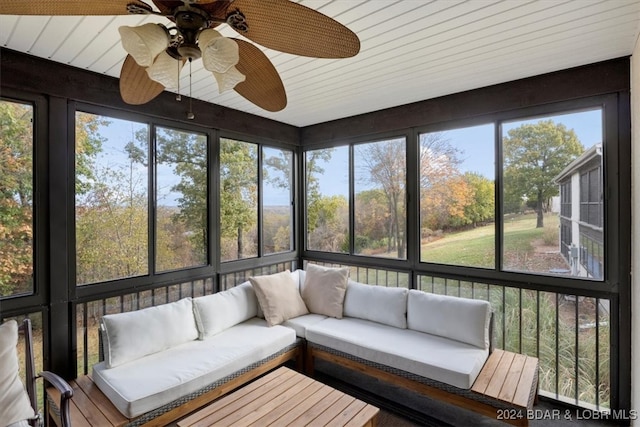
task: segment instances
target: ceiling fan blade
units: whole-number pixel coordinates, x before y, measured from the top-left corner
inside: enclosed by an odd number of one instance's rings
[[[360,42],[357,36],[348,28],[331,18],[305,6],[288,0],[235,0],[227,10],[227,14],[232,14],[236,11],[243,15],[246,20],[247,30],[234,29],[251,40],[268,48],[296,55],[321,58],[343,58],[355,56],[360,51]]]
[[[238,43],[240,59],[235,68],[246,76],[245,81],[240,83],[235,86],[234,90],[246,99],[258,106],[268,111],[274,112],[279,111],[285,108],[287,104],[287,99],[285,90],[281,79],[277,71],[269,59],[259,48],[248,42],[237,39],[233,39]]]
[[[133,105],[139,105],[147,103],[159,95],[165,89],[164,86],[150,79],[144,67],[139,66],[131,56],[127,55],[122,67],[120,77],[120,91],[122,99],[127,103]]]
[[[128,15],[127,5],[132,4],[147,9],[151,9],[146,3],[136,0],[42,0],[35,1],[14,0],[3,0],[0,3],[0,14],[5,15],[56,15],[61,16],[84,15],[88,16],[95,15]]]

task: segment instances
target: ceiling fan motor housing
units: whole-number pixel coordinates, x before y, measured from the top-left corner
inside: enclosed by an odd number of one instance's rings
[[[205,11],[201,9],[186,5],[176,8],[173,15],[179,34],[183,37],[183,42],[178,46],[177,50],[182,57],[191,60],[197,59],[201,57],[201,51],[197,44],[197,36],[202,29],[208,28],[209,24],[209,14]]]

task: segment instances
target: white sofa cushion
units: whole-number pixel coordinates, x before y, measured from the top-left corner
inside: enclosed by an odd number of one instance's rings
[[[267,322],[271,326],[278,325],[291,318],[309,313],[301,297],[298,286],[289,270],[286,271],[269,275],[250,277],[250,281],[256,294],[260,306]]]
[[[404,288],[389,288],[381,286],[371,285],[367,285],[349,280],[347,286],[344,304],[344,316],[359,318],[369,320],[399,328],[407,328],[406,311],[407,313],[407,300],[408,290]]]
[[[105,333],[104,339],[106,367],[111,368],[135,360],[149,354],[155,353],[198,338],[198,333],[193,312],[193,306],[191,298],[185,298],[175,302],[124,313],[103,316],[101,320]]]
[[[333,268],[325,267],[313,264],[307,264],[306,277],[303,289],[301,293],[304,301],[308,309],[311,313],[315,313],[337,318],[342,318],[343,314],[343,307],[349,272],[349,268]]]
[[[327,318],[327,316],[319,314],[310,313],[305,315],[299,316],[288,320],[282,323],[283,326],[289,327],[294,329],[298,337],[302,338],[306,338],[306,329],[310,326],[323,320]]]
[[[469,389],[477,377],[488,356],[488,351],[468,344],[408,329],[401,329],[361,319],[346,317],[342,319],[328,318],[307,328],[306,337],[308,341],[346,353],[363,359],[381,364],[464,389]]]
[[[18,337],[18,326],[16,320],[10,320],[0,324],[0,425],[6,425],[29,419],[34,417],[34,412],[23,384],[19,376],[19,363],[17,351]]]
[[[489,349],[490,342],[489,327],[491,312],[490,305],[487,301],[433,294],[411,289],[409,293],[407,317],[409,329],[415,330],[452,339],[484,349]]]
[[[306,279],[306,271],[301,269],[297,269],[295,273],[297,273],[300,292],[302,295],[302,293],[304,290],[304,286]]]
[[[162,406],[236,372],[273,354],[294,343],[296,339],[295,333],[292,329],[281,326],[268,327],[264,319],[253,318],[225,330],[206,340],[194,340],[108,370],[103,362],[93,366],[93,379],[96,384],[118,409],[128,418],[133,418]]]
[[[251,318],[256,317],[258,313],[257,309],[258,303],[255,293],[250,283],[246,282],[228,290],[209,295],[196,298],[193,299],[193,306],[196,323],[199,333],[199,339],[206,339],[228,328]]]

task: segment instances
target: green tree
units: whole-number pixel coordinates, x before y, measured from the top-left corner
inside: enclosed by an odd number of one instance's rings
[[[477,173],[469,172],[465,172],[464,178],[472,192],[472,201],[464,209],[464,215],[467,221],[475,227],[478,223],[494,219],[495,215],[495,187],[493,181]]]
[[[269,147],[262,147],[262,189],[263,193],[262,202],[262,233],[263,253],[267,254],[292,250],[293,241],[292,228],[292,216],[293,164],[293,154],[292,150]],[[288,230],[290,236],[284,236]]]
[[[99,132],[100,127],[108,127],[110,123],[105,117],[83,112],[77,112],[75,116],[76,123],[75,128],[75,189],[76,195],[86,194],[96,182],[96,178],[94,173],[96,156],[102,151],[102,145],[106,140]]]
[[[321,149],[306,152],[305,174],[306,194],[306,201],[307,207],[306,211],[307,229],[307,233],[313,233],[318,226],[321,213],[320,212],[323,206],[320,202],[322,198],[322,194],[319,187],[319,181],[318,177],[324,173],[324,169],[320,166],[320,162],[327,162],[331,159],[334,149]]]
[[[349,242],[348,225],[349,203],[345,197],[340,195],[335,195],[331,196],[321,196],[314,201],[315,225],[313,231],[307,230],[308,248],[315,250],[319,250],[333,252],[348,252]]]
[[[174,175],[180,177],[179,181],[171,187],[171,191],[180,194],[177,200],[179,210],[174,216],[174,221],[183,223],[190,236],[193,256],[200,259],[194,259],[195,264],[205,264],[208,245],[208,177],[207,140],[206,135],[163,128],[156,131],[156,164],[172,167]],[[185,266],[177,265],[173,268]]]
[[[222,254],[222,259],[236,259],[243,258],[246,250],[244,236],[257,225],[257,178],[258,174],[257,151],[257,145],[223,138],[220,145],[220,203],[221,225],[221,237],[226,240],[236,239],[235,254],[227,253]]]
[[[109,167],[99,166],[94,170],[96,182],[76,206],[76,271],[78,284],[93,283],[144,274],[148,273],[148,242],[147,199],[146,184],[143,189],[131,183],[130,176],[126,170]]]
[[[530,201],[536,201],[537,222],[536,227],[541,229],[544,225],[544,209],[552,197],[558,194],[558,186],[552,181],[568,164],[583,152],[584,148],[573,130],[560,123],[556,124],[553,120],[542,120],[535,124],[524,124],[509,131],[507,136],[503,138],[505,195],[525,197]]]

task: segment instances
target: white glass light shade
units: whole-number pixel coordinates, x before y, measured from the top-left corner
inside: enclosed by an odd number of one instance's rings
[[[232,39],[224,37],[218,32],[212,29],[208,29],[202,31],[199,35],[198,40],[198,44],[202,53],[202,57],[204,68],[210,71],[218,73],[224,73],[239,62],[239,49],[237,43]]]
[[[157,24],[149,23],[136,27],[123,26],[119,27],[119,32],[121,36],[121,41],[124,48],[134,59],[138,65],[145,67],[151,66],[158,55],[168,47],[169,41],[168,35],[163,27]]]
[[[163,85],[167,89],[173,90],[178,88],[178,83],[181,70],[184,64],[183,60],[179,60],[172,57],[165,51],[162,51],[157,57],[154,63],[146,69],[147,73],[151,79]]]
[[[224,73],[212,72],[218,84],[219,90],[219,94],[229,90],[233,89],[237,84],[242,82],[246,79],[245,75],[239,72],[235,67],[231,67]]]

